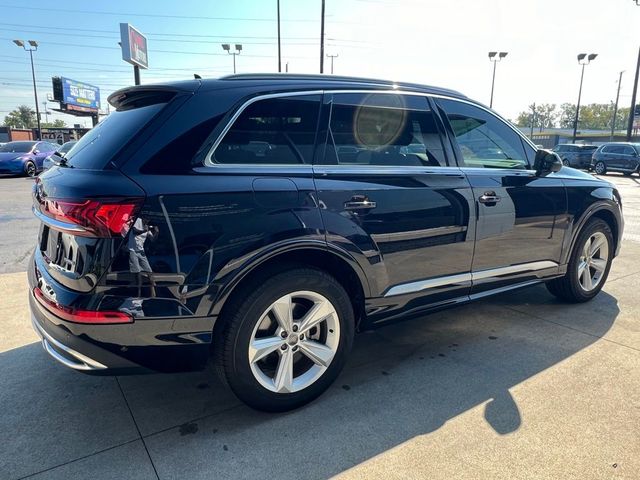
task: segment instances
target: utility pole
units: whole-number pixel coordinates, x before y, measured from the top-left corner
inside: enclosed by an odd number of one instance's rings
[[[619,79],[618,83],[616,99],[614,109],[612,121],[611,133],[610,137],[610,141],[613,141],[613,136],[614,138],[617,116],[618,106],[621,86],[621,82],[624,71],[621,71],[619,75]]]
[[[327,58],[331,58],[331,64],[330,73],[333,74],[334,72],[334,58],[338,57],[338,54],[327,54]]]
[[[325,0],[321,0],[321,24],[320,47],[320,74],[324,73],[324,39],[325,17]]]
[[[278,47],[278,72],[281,72],[281,40],[280,19],[280,0],[277,0],[277,25]]]
[[[640,50],[639,48],[634,83],[633,90],[632,94],[631,105],[628,122],[626,139],[629,143],[631,140],[632,132],[634,124],[636,98],[638,83],[640,72]]]

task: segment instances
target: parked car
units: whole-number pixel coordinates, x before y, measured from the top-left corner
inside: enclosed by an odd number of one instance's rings
[[[49,354],[70,368],[86,372],[109,373],[202,369],[210,359],[238,397],[254,408],[276,412],[296,408],[318,397],[336,378],[348,357],[354,334],[395,320],[545,281],[552,294],[571,302],[588,302],[602,289],[622,239],[623,225],[619,192],[609,183],[574,169],[564,168],[555,153],[537,149],[516,128],[480,104],[455,91],[418,85],[335,76],[266,74],[125,88],[108,97],[113,112],[80,140],[60,166],[41,174],[34,187],[34,212],[42,224],[28,271],[33,324]]]
[[[597,146],[593,145],[569,144],[560,144],[553,148],[553,151],[558,154],[562,161],[563,165],[578,168],[588,169],[590,167],[592,155],[597,148]]]
[[[636,173],[640,174],[640,144],[618,142],[620,143],[607,143],[599,147],[593,154],[590,169],[594,171],[598,174],[605,174],[609,171],[616,172],[620,172],[629,175]]]
[[[50,155],[45,158],[43,162],[43,170],[45,171],[50,168],[58,162],[52,157],[57,156],[63,159],[66,155],[77,142],[78,141],[69,141],[58,147],[56,151]]]
[[[0,147],[0,174],[26,175],[34,177],[42,170],[44,158],[54,152],[56,147],[52,144],[48,142],[28,141],[11,141]]]

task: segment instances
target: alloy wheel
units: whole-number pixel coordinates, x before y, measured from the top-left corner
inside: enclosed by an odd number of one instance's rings
[[[609,246],[607,238],[602,232],[596,232],[588,238],[583,247],[578,264],[578,278],[581,288],[588,293],[598,287],[605,273],[609,259]]]
[[[30,162],[28,162],[26,168],[26,174],[30,177],[34,177],[36,174],[36,168],[34,164]]]
[[[603,162],[597,162],[594,167],[596,174],[603,174],[606,168]]]
[[[307,291],[297,291],[283,296],[271,304],[259,318],[253,330],[248,351],[248,360],[254,377],[264,388],[277,393],[293,393],[307,388],[319,379],[330,365],[338,349],[340,338],[340,322],[335,308],[327,298],[317,292]]]

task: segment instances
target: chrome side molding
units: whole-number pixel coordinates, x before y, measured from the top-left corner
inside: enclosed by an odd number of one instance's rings
[[[386,297],[416,292],[432,288],[457,285],[468,283],[472,284],[477,281],[497,277],[519,273],[532,272],[559,267],[558,263],[551,261],[538,261],[528,263],[478,271],[428,279],[397,285],[389,289],[383,296]]]

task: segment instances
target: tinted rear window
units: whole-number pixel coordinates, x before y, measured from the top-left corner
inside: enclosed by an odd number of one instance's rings
[[[82,137],[65,158],[70,166],[78,168],[95,169],[103,169],[117,152],[131,140],[154,117],[165,107],[166,103],[160,103],[136,108],[113,112]]]

